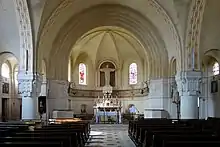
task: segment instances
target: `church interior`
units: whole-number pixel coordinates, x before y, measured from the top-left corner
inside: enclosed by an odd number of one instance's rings
[[[51,145],[59,147],[141,147],[148,147],[201,146],[220,147],[220,85],[220,75],[219,71],[220,55],[220,0],[214,0],[0,0],[0,75],[1,79],[0,98],[0,146],[19,145]]]

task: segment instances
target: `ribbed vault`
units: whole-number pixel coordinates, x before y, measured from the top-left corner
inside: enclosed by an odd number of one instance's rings
[[[80,54],[84,52],[88,54],[91,59],[94,66],[98,68],[99,64],[98,63],[102,60],[108,59],[112,59],[119,64],[123,64],[124,61],[130,59],[134,61],[136,59],[143,62],[145,61],[150,62],[148,59],[148,55],[146,51],[143,47],[141,43],[129,32],[128,31],[118,27],[111,27],[107,26],[109,27],[100,27],[92,30],[80,37],[73,47],[71,55],[73,63],[74,66],[75,61],[76,63],[77,58]],[[150,69],[147,70],[150,71]]]
[[[68,63],[68,58],[62,58],[62,60],[57,60],[60,56],[65,57],[69,56],[73,45],[75,44],[77,39],[81,37],[84,33],[89,31],[95,28],[103,26],[115,26],[123,28],[128,30],[138,38],[145,48],[150,50],[147,51],[150,57],[151,63],[155,66],[150,66],[152,71],[154,71],[152,77],[156,77],[167,76],[168,55],[163,42],[160,38],[155,28],[143,16],[136,12],[128,8],[123,7],[115,5],[97,5],[99,6],[92,7],[73,17],[64,25],[56,39],[53,45],[53,50],[50,55],[51,58],[50,63],[51,70],[56,68],[55,72],[54,72],[49,75],[54,75],[50,78],[66,79],[67,75],[65,71],[67,71],[67,66],[62,66],[66,63]],[[93,21],[91,21],[91,18],[97,18]],[[140,23],[140,19],[143,23]]]
[[[171,24],[169,29],[157,28],[155,28],[153,24],[143,15],[137,11],[126,6],[111,4],[106,5],[98,5],[85,9],[74,15],[60,28],[58,33],[56,33],[56,37],[51,45],[45,42],[46,38],[46,33],[50,32],[50,28],[44,28],[47,30],[43,30],[40,39],[39,46],[39,57],[42,58],[45,56],[50,57],[49,62],[49,72],[50,78],[61,79],[66,79],[67,75],[67,66],[63,66],[68,62],[68,58],[65,58],[70,54],[72,47],[81,36],[87,32],[95,28],[103,26],[115,26],[123,28],[127,30],[133,34],[142,44],[147,51],[149,56],[149,60],[152,61],[150,66],[153,71],[154,75],[151,75],[151,77],[158,77],[167,76],[168,59],[174,56],[178,58],[177,64],[177,68],[181,69],[181,58],[180,43],[178,39],[178,35],[175,31],[175,29]],[[156,19],[168,23],[163,26],[167,28],[169,23],[171,23],[168,16],[164,14],[166,18],[166,20],[161,19],[161,14],[157,14],[160,16],[155,15]],[[162,34],[161,30],[172,31],[172,33],[168,34]],[[43,48],[48,48],[52,48],[49,53],[43,51]],[[148,14],[151,15],[156,12],[154,8],[153,12],[151,7],[151,13]],[[158,13],[161,13],[162,9],[158,9]],[[158,5],[150,6],[155,8],[159,6]],[[149,0],[148,4],[152,4],[153,2]],[[53,21],[57,23],[55,18]],[[162,37],[166,35],[166,39]],[[61,60],[57,61],[58,57]],[[47,22],[46,26],[49,24]],[[58,17],[58,11],[57,14]]]

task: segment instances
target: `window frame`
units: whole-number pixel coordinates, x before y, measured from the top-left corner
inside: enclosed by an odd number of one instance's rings
[[[215,76],[219,75],[219,63],[217,62],[215,62],[212,67],[212,74]]]
[[[134,62],[130,64],[129,67],[129,74],[128,79],[129,85],[136,85],[138,82],[138,67],[137,63]],[[131,79],[132,77],[131,78],[132,74],[131,76],[132,70],[135,70],[135,79]],[[135,69],[132,69],[133,68]]]
[[[79,85],[87,85],[87,67],[85,63],[79,63],[78,68],[78,75],[79,83],[78,81]],[[81,66],[84,68],[84,82],[81,82],[81,74],[80,76],[81,68],[80,70]]]

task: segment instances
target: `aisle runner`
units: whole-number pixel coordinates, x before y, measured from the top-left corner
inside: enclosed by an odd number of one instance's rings
[[[90,139],[87,144],[86,147],[135,147],[135,146],[128,136],[127,134],[128,130],[127,131],[128,127],[127,125],[114,124],[110,125],[106,124],[107,125],[102,124],[98,125],[92,125],[91,128]]]

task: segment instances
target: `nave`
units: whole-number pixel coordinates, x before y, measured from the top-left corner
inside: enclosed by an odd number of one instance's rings
[[[128,136],[128,125],[116,124],[94,124],[96,125],[91,125],[91,131],[89,140],[86,145],[86,147],[135,147],[134,143],[131,140]]]

